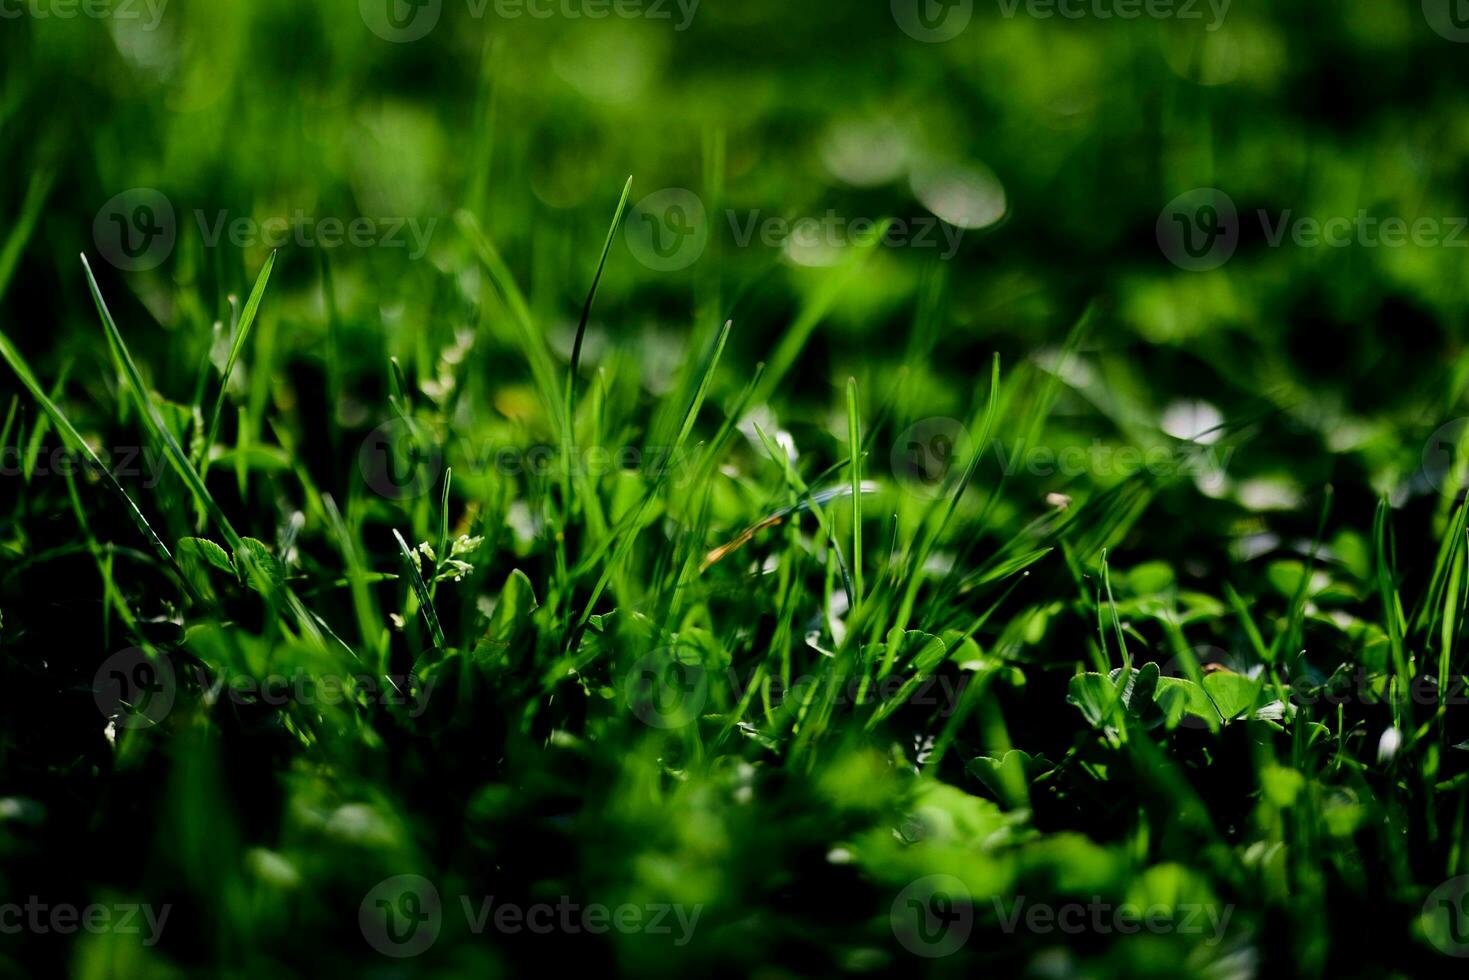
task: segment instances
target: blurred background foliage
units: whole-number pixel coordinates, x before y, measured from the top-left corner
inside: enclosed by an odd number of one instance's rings
[[[628,174],[634,203],[665,187],[692,190],[709,214],[709,248],[687,269],[648,269],[616,234],[586,339],[583,377],[603,375],[608,418],[633,445],[677,423],[684,392],[725,318],[735,323],[709,405],[731,405],[761,362],[778,365],[756,409],[801,452],[808,481],[846,458],[843,386],[856,377],[865,419],[899,408],[873,435],[869,468],[885,482],[895,434],[923,417],[978,418],[996,351],[1006,368],[1004,443],[1049,382],[1061,380],[1044,447],[1173,446],[1195,416],[1223,422],[1227,471],[1168,483],[1117,532],[1117,594],[1140,637],[1172,636],[1151,598],[1194,590],[1201,637],[1230,651],[1247,645],[1222,602],[1226,579],[1269,621],[1288,614],[1305,552],[1333,485],[1329,555],[1339,615],[1311,625],[1327,647],[1374,630],[1367,539],[1379,495],[1395,506],[1403,574],[1421,590],[1451,505],[1422,475],[1428,437],[1464,410],[1465,254],[1456,248],[1272,247],[1256,216],[1469,216],[1469,50],[1431,31],[1417,3],[1235,0],[1217,32],[1200,22],[1040,19],[979,2],[970,27],[946,43],[924,44],[899,31],[888,5],[702,0],[685,31],[672,19],[506,19],[453,0],[423,40],[393,44],[369,31],[356,0],[169,0],[159,21],[25,16],[0,21],[0,242],[34,213],[35,226],[1,262],[0,324],[87,435],[119,447],[137,439],[76,256],[87,253],[149,383],[182,413],[270,249],[208,243],[196,218],[304,215],[434,222],[424,258],[391,248],[285,248],[232,390],[231,447],[209,483],[238,524],[273,542],[297,506],[308,511],[296,566],[336,629],[406,603],[401,582],[375,591],[367,614],[331,584],[344,573],[319,497],[340,501],[368,570],[402,571],[388,529],[406,512],[420,540],[437,540],[437,497],[384,502],[363,490],[356,449],[388,417],[394,357],[440,433],[474,447],[557,441],[559,432],[458,213],[467,212],[503,254],[563,372],[600,248]],[[95,665],[137,632],[213,667],[312,662],[273,633],[247,590],[229,599],[228,629],[182,613],[155,569],[116,570],[140,617],[125,628],[106,610],[90,553],[37,561],[79,535],[65,483],[6,475],[0,488],[5,669],[0,836],[3,893],[81,903],[112,895],[175,905],[159,948],[115,936],[7,938],[17,958],[88,976],[509,972],[574,962],[641,975],[690,968],[769,976],[910,969],[887,921],[892,894],[926,873],[961,877],[985,920],[964,955],[927,964],[937,971],[1032,969],[1047,976],[1250,975],[1264,962],[1351,973],[1419,954],[1351,926],[1374,917],[1403,945],[1435,852],[1365,842],[1395,811],[1388,777],[1305,788],[1337,822],[1303,830],[1290,822],[1295,790],[1260,795],[1260,749],[1238,730],[1188,746],[1197,797],[1117,755],[1017,806],[969,764],[1012,745],[1059,759],[1082,726],[1064,691],[1092,628],[1057,566],[1038,571],[979,645],[1039,668],[1010,692],[999,675],[941,782],[914,782],[913,747],[845,730],[820,754],[788,767],[751,732],[693,762],[615,707],[615,671],[571,685],[552,679],[545,639],[499,636],[509,654],[412,724],[382,707],[301,721],[187,697],[159,730],[105,739],[89,689]],[[705,905],[699,935],[686,949],[649,936],[476,939],[453,913],[431,955],[398,965],[365,948],[355,916],[362,894],[386,876],[412,872],[435,879],[448,907],[462,894]],[[457,474],[454,530],[491,538],[470,577],[439,600],[451,646],[471,648],[521,567],[538,598],[501,619],[526,627],[559,579],[525,487],[469,467]],[[997,932],[988,896],[1241,904],[1229,943],[1206,948],[1175,935],[1069,942]],[[945,261],[932,249],[740,245],[728,213],[748,216],[984,219]],[[1082,505],[1128,482],[1121,468],[1015,475],[993,501],[966,499],[967,538],[945,542],[947,558],[992,551],[1047,514],[1048,492]],[[1242,216],[1237,255],[1211,272],[1183,272],[1160,252],[1154,228],[1166,203],[1196,186],[1223,189]],[[156,188],[177,211],[178,245],[157,269],[127,274],[98,261],[93,222],[108,200],[132,188]],[[773,491],[716,475],[699,547],[713,547],[758,518]],[[762,602],[733,572],[700,598],[700,629],[728,660],[729,623],[762,621]],[[146,496],[169,541],[195,532],[194,502],[168,481]],[[649,545],[616,591],[656,607],[666,575]],[[92,534],[137,547],[124,515],[105,500],[86,500]],[[410,610],[382,649],[403,668],[428,647]],[[1290,829],[1305,836],[1313,891],[1277,848]],[[0,401],[35,432],[36,409],[7,371]],[[768,459],[749,431],[725,468],[747,476]],[[916,527],[914,503],[887,489],[873,509]],[[823,616],[819,567],[800,618]]]

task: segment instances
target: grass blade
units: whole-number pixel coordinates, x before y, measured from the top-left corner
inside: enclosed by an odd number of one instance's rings
[[[258,311],[278,253],[273,251],[259,274],[239,320],[226,365],[220,378],[219,389],[208,429],[200,451],[199,460],[201,475],[207,475],[210,459],[210,451],[216,439],[229,383],[233,370],[247,340]]]

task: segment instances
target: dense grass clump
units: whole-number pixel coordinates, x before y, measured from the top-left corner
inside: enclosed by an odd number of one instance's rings
[[[1434,5],[1234,4],[1204,16],[1046,16],[1033,4],[882,4],[857,12],[770,2],[592,5],[437,4],[195,0],[77,8],[40,0],[0,29],[0,468],[0,974],[79,977],[516,975],[583,968],[628,975],[1417,976],[1452,969],[1469,951],[1469,733],[1463,624],[1469,599],[1464,255],[1469,157],[1457,21]]]

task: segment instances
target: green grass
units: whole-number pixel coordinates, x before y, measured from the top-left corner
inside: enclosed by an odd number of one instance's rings
[[[580,967],[626,975],[1420,976],[1454,968],[1463,940],[1469,774],[1462,635],[1469,594],[1469,521],[1460,456],[1467,405],[1462,257],[1450,248],[1274,248],[1250,236],[1218,271],[1182,271],[1155,244],[1159,209],[1191,186],[1227,188],[1247,223],[1256,210],[1441,217],[1464,212],[1459,51],[1410,10],[1237,8],[1216,37],[1149,22],[1071,24],[980,10],[963,36],[931,46],[902,35],[886,9],[843,15],[752,0],[744,13],[706,8],[686,35],[648,21],[480,23],[447,3],[444,24],[420,43],[382,42],[356,16],[265,0],[172,7],[155,37],[117,23],[29,19],[0,35],[0,151],[17,164],[0,185],[0,975],[497,976]],[[384,245],[206,242],[194,212],[265,221],[300,209],[319,219],[439,218],[424,258]],[[958,161],[992,170],[1007,194],[1004,221],[965,233],[955,258],[880,238],[955,201],[923,192],[931,167]],[[93,230],[102,203],[135,187],[157,187],[175,208],[177,239],[155,269],[118,270]],[[645,199],[666,188],[697,188],[709,242],[685,268],[647,265]],[[878,238],[784,248],[735,242],[732,226],[827,213],[870,219]],[[7,903],[167,911],[149,930],[8,928]],[[635,925],[586,929],[585,909],[635,910]],[[556,913],[547,935],[519,925],[539,905]],[[1343,119],[1326,90],[1352,95],[1357,115]],[[899,169],[868,181],[896,145]]]

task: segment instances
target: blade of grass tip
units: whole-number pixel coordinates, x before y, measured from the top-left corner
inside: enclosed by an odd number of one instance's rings
[[[591,285],[586,296],[575,336],[570,360],[568,365],[562,416],[562,462],[561,479],[563,503],[568,521],[571,508],[571,459],[575,450],[574,413],[575,391],[585,333],[616,232],[621,224],[629,198],[633,179],[630,175],[625,184],[612,221],[608,230]],[[558,544],[564,543],[564,536],[558,536]]]
[[[428,589],[423,579],[413,551],[395,527],[393,533],[409,571],[409,579],[420,605],[420,611],[438,648],[445,649],[447,644]]]
[[[178,566],[169,550],[153,530],[139,508],[118,481],[110,469],[104,465],[66,417],[43,390],[23,358],[4,333],[0,331],[0,354],[61,434],[74,450],[83,454],[88,462],[101,477],[104,483],[124,507],[129,517],[157,556],[177,571]]]
[[[164,422],[106,304],[89,263],[84,254],[81,259],[93,298],[104,328],[113,357],[126,376],[145,423],[162,444],[174,468],[205,508],[226,540],[232,552],[240,550],[243,541],[206,488],[202,479]]]
[[[452,468],[446,468],[443,488],[441,496],[440,531],[437,546],[434,578],[430,585],[429,592],[431,598],[435,597],[438,581],[438,573],[448,560],[450,551],[449,534],[449,514],[450,494],[452,478]]]
[[[847,405],[852,506],[852,572],[854,593],[852,607],[852,619],[857,619],[858,605],[863,599],[863,587],[861,455],[860,429],[857,406],[857,384],[854,378],[849,377],[847,385]]]
[[[216,439],[230,379],[235,366],[247,340],[262,301],[264,293],[274,267],[278,252],[272,251],[258,276],[240,318],[221,379],[212,415],[203,444],[199,462],[201,476],[207,476],[210,463],[210,451]]]
[[[593,280],[585,300],[574,341],[568,372],[567,395],[567,415],[570,416],[575,383],[586,329],[617,229],[620,227],[630,195],[633,177],[629,176],[624,187],[612,221],[607,233]]]

